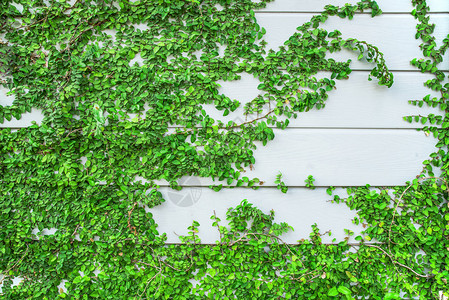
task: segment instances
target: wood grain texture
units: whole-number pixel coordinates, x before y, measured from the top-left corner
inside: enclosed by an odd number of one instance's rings
[[[427,136],[422,132],[411,130],[380,130],[358,129],[287,129],[283,131],[275,128],[275,139],[264,146],[260,145],[255,152],[256,161],[252,170],[248,167],[242,175],[251,178],[258,178],[265,182],[264,186],[274,186],[275,178],[279,171],[284,175],[283,180],[287,186],[305,187],[305,180],[308,175],[314,175],[316,186],[363,186],[367,184],[378,186],[404,185],[406,181],[413,179],[422,169],[422,163],[435,149],[436,140],[431,136]],[[185,177],[181,185],[206,186],[213,184],[225,184],[225,182],[213,181],[209,178],[196,178],[192,179]],[[161,186],[168,185],[163,181],[157,181]]]
[[[342,38],[355,38],[359,40],[366,41],[378,47],[380,51],[384,54],[387,64],[391,70],[417,70],[409,64],[412,59],[422,57],[419,47],[421,41],[415,39],[416,27],[417,21],[410,15],[384,15],[373,18],[369,15],[357,15],[352,20],[342,19],[335,17],[330,17],[321,27],[331,32],[336,29],[342,32]],[[264,37],[266,41],[268,49],[278,50],[280,46],[284,44],[296,30],[297,27],[310,20],[313,14],[282,13],[264,13],[262,14],[256,14],[257,22],[268,31]],[[440,15],[432,15],[430,20],[436,24],[435,33],[436,38],[439,43],[449,34],[449,14]],[[352,58],[351,68],[355,69],[368,70],[372,69],[374,65],[370,65],[363,61],[357,61],[357,54],[349,51],[343,51],[331,54],[327,57],[345,61]],[[440,70],[449,70],[449,53],[446,53],[444,62],[440,66]]]
[[[343,6],[347,3],[354,4],[359,1],[353,0],[312,0],[277,0],[268,4],[266,8],[261,11],[268,12],[291,11],[298,12],[318,12],[323,10],[324,6],[330,4],[338,6]],[[390,13],[409,13],[412,11],[413,7],[410,0],[378,0],[376,1],[383,12]],[[449,12],[449,1],[433,0],[428,0],[427,2],[431,12]]]
[[[275,222],[287,222],[295,230],[280,237],[286,242],[294,243],[303,238],[308,238],[311,231],[311,225],[316,222],[322,233],[331,229],[333,236],[323,236],[323,242],[330,243],[335,238],[339,241],[343,240],[345,236],[344,229],[349,229],[355,232],[354,237],[362,231],[364,227],[354,225],[351,220],[356,216],[355,211],[351,211],[345,204],[337,204],[328,202],[333,198],[326,194],[326,189],[320,188],[313,190],[301,188],[292,188],[284,195],[277,189],[251,190],[243,189],[223,190],[219,192],[215,192],[207,188],[186,188],[180,191],[174,191],[162,187],[161,192],[167,200],[163,204],[146,210],[152,212],[160,234],[166,232],[169,243],[180,243],[178,235],[187,235],[187,227],[191,225],[193,220],[200,222],[199,235],[203,243],[214,243],[219,239],[219,235],[210,218],[215,213],[222,221],[220,225],[226,225],[226,212],[228,208],[237,206],[244,198],[266,213],[273,209],[275,213]],[[340,188],[336,191],[343,197],[348,194]]]

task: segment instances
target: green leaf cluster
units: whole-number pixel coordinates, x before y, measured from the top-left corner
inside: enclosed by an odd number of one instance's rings
[[[435,76],[424,85],[441,93],[440,97],[411,101],[421,107],[424,103],[441,109],[444,115],[410,116],[405,119],[427,125],[422,130],[438,138],[437,150],[424,164],[423,173],[404,187],[378,191],[368,187],[349,190],[348,198],[334,197],[358,212],[354,222],[365,225],[364,233],[350,241],[354,233],[348,230],[346,239],[340,243],[323,244],[318,226],[313,225],[309,239],[288,246],[280,236],[293,230],[287,223],[274,223],[274,212],[265,213],[246,201],[228,211],[225,224],[214,214],[211,219],[220,239],[213,245],[202,244],[199,235],[201,225],[194,221],[179,244],[166,244],[166,236],[158,232],[153,216],[148,209],[164,202],[160,182],[179,190],[178,178],[188,175],[211,178],[223,183],[210,186],[217,191],[224,187],[259,187],[263,182],[240,175],[255,163],[254,150],[274,139],[273,127],[285,129],[298,114],[323,107],[337,80],[348,79],[351,73],[350,62],[327,58],[328,53],[349,49],[375,65],[368,79],[377,78],[380,85],[392,86],[393,78],[378,47],[353,38],[343,39],[339,30],[327,31],[319,26],[331,16],[352,19],[355,12],[370,11],[373,17],[382,13],[375,1],[367,0],[341,7],[331,5],[299,27],[278,51],[267,50],[263,38],[266,31],[257,24],[254,13],[270,1],[229,0],[181,1],[125,0],[66,1],[6,0],[0,2],[0,82],[16,98],[12,106],[0,106],[0,123],[19,118],[32,109],[41,109],[44,116],[42,123],[19,129],[0,129],[0,279],[3,284],[1,296],[6,299],[208,299],[317,299],[363,297],[395,299],[400,292],[412,297],[436,298],[441,290],[447,293],[449,237],[447,194],[449,127],[447,109],[448,87],[439,66],[449,45],[449,37],[438,48],[427,13],[429,9],[425,1],[413,0],[424,59],[413,60],[412,65]],[[245,122],[215,120],[207,112],[211,106],[226,116],[236,111],[242,103],[219,93],[219,81],[237,81],[245,72],[260,80],[261,95],[244,105]],[[288,191],[279,174],[275,182],[283,193]],[[328,78],[316,79],[315,74],[328,71]],[[313,188],[313,176],[306,179],[306,187]],[[12,285],[14,276],[24,280],[17,286]],[[435,176],[434,167],[441,169],[441,175]]]

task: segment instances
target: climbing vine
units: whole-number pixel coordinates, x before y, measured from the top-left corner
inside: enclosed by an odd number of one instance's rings
[[[258,143],[265,145],[274,138],[273,127],[286,129],[290,119],[313,108],[322,109],[337,80],[349,79],[351,62],[325,58],[328,53],[349,49],[375,65],[368,78],[390,88],[393,78],[378,47],[354,38],[343,39],[339,30],[328,32],[319,26],[331,16],[352,19],[354,12],[369,11],[374,17],[382,13],[376,2],[369,0],[341,7],[330,5],[299,28],[278,51],[266,50],[265,30],[256,23],[254,10],[263,8],[268,1],[231,0],[181,1],[78,0],[74,1],[6,0],[0,3],[0,72],[2,83],[16,97],[12,106],[0,106],[0,122],[8,121],[36,108],[42,110],[45,119],[26,128],[0,130],[0,266],[3,297],[7,299],[91,299],[202,299],[207,298],[270,299],[297,298],[324,299],[330,297],[347,298],[369,296],[375,299],[398,299],[405,295],[425,299],[438,297],[440,292],[447,292],[449,244],[448,240],[447,173],[448,84],[444,84],[445,74],[437,68],[449,44],[448,37],[439,48],[432,35],[434,26],[429,23],[425,1],[414,1],[415,9],[412,13],[419,21],[417,37],[423,40],[421,48],[426,59],[411,61],[414,66],[435,76],[425,86],[442,93],[440,98],[413,100],[412,104],[439,107],[446,115],[412,116],[405,119],[431,125],[421,129],[438,137],[437,151],[425,163],[423,173],[404,187],[376,190],[367,187],[348,190],[348,198],[335,197],[334,202],[344,202],[359,215],[354,221],[366,227],[362,235],[356,237],[348,230],[345,241],[330,245],[322,243],[320,230],[313,224],[310,239],[293,246],[284,243],[279,235],[292,229],[286,223],[274,223],[274,212],[265,213],[245,201],[228,211],[226,224],[215,215],[211,216],[220,238],[215,245],[202,244],[198,236],[199,224],[193,221],[187,236],[180,237],[181,244],[165,244],[166,236],[160,233],[148,209],[165,202],[159,189],[163,182],[175,189],[182,189],[177,180],[186,175],[212,178],[222,183],[210,187],[218,191],[224,187],[260,187],[264,182],[241,174],[255,163],[254,152]],[[244,105],[219,93],[217,82],[239,80],[244,72],[260,80],[261,95]],[[237,110],[242,105],[246,119],[241,122],[213,119],[207,111],[214,109],[226,116]],[[12,286],[12,279],[18,275],[24,279],[18,286]],[[283,193],[288,189],[279,177],[276,183]],[[326,70],[329,77],[317,79],[313,75]],[[309,176],[306,183],[313,189],[313,177]],[[433,167],[442,170],[434,175]],[[46,234],[53,227],[57,232]]]

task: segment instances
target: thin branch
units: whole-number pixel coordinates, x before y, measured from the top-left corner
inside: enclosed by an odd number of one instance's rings
[[[306,282],[309,283],[314,279],[320,276],[320,274],[319,274],[317,275],[316,275],[311,278]]]
[[[287,249],[291,254],[296,256],[296,254],[290,249],[289,245],[280,238],[274,235],[261,233],[247,233],[245,234],[237,240],[231,243],[229,246],[232,246],[238,242],[242,241],[245,238],[249,235],[251,235],[257,238],[257,236],[264,236],[268,237],[273,238],[279,241],[287,247]]]
[[[162,268],[162,263],[169,267],[170,268],[176,271],[181,272],[187,272],[192,268],[193,264],[193,259],[194,258],[190,257],[191,263],[191,265],[185,270],[178,269],[169,264],[163,260],[155,253],[154,249],[150,246],[149,246],[154,256],[158,261],[160,265],[161,270]]]
[[[139,299],[142,299],[142,297],[145,293],[146,290],[148,286],[151,282],[153,280],[160,274],[162,273],[160,271],[154,275],[147,283],[143,291],[139,296]],[[155,294],[157,291],[156,289]]]
[[[223,236],[221,231],[220,228],[219,224],[217,220],[216,212],[214,209],[213,213],[214,211],[214,216],[215,220],[217,223],[217,228],[219,232],[220,238],[220,244],[222,240],[222,236]]]
[[[365,245],[369,247],[375,248],[382,251],[384,254],[388,256],[394,265],[398,265],[402,267],[407,269],[413,273],[417,276],[423,278],[429,278],[433,276],[434,275],[423,275],[418,273],[411,268],[394,260],[392,256],[385,251],[385,250],[380,247],[373,245]]]
[[[75,129],[69,132],[68,133],[65,137],[66,138],[71,134],[78,131],[82,131],[82,128],[79,128]]]
[[[291,279],[296,281],[300,281],[300,279],[306,276],[315,273],[312,271],[308,272],[307,272],[303,274],[299,277],[295,278],[297,277],[290,277]]]
[[[231,126],[227,127],[218,127],[218,129],[230,129],[239,128],[245,125],[253,123],[259,120],[267,118],[268,116],[274,112],[274,110],[270,110],[269,112],[262,116],[255,119]],[[186,131],[181,131],[174,133],[177,134],[189,134],[193,132],[193,130],[188,130]]]
[[[137,235],[136,227],[135,226],[131,226],[130,219],[131,221],[131,215],[137,204],[137,202],[135,202],[131,210],[129,211],[128,212],[128,227],[130,231],[134,233],[134,235]]]
[[[24,258],[27,253],[29,249],[29,247],[27,243],[27,248],[25,252],[22,256],[18,262],[17,262],[11,267],[3,272],[2,273],[6,274],[4,275],[3,276],[0,281],[0,284],[2,284],[4,279],[9,275],[7,273],[14,268],[20,264]]]
[[[78,230],[80,226],[79,223],[72,234],[72,236],[76,234],[77,234],[77,230]]]
[[[389,227],[388,234],[388,247],[390,254],[391,252],[391,233],[392,225],[393,225],[397,209],[398,209],[400,202],[401,204],[402,199],[405,194],[413,185],[413,183],[406,188],[400,196],[397,202],[396,203],[393,213],[392,220]],[[423,177],[419,179],[418,178],[418,182],[429,179],[440,179],[442,180],[447,184],[446,180],[443,179],[439,177]]]
[[[88,28],[85,29],[79,33],[76,37],[74,36],[73,35],[69,42],[66,48],[61,51],[61,53],[62,53],[70,49],[71,45],[77,41],[84,33],[93,29],[97,26],[98,26],[106,22],[106,20],[104,20],[93,24]],[[86,20],[85,22],[87,22]]]
[[[250,123],[252,123],[259,120],[267,118],[268,116],[274,112],[274,110],[270,110],[269,112],[262,116],[257,118],[250,121],[245,122],[238,125],[235,125],[227,128],[223,128],[223,129],[234,128],[238,128]]]
[[[28,30],[32,27],[37,25],[42,22],[45,22],[47,19],[48,21],[49,13],[50,10],[48,8],[45,15],[46,16],[41,19],[27,26],[21,26],[18,28],[24,28],[27,30]],[[65,9],[61,11],[60,12],[60,13],[64,13],[69,10],[73,9],[80,1],[81,0],[76,0],[74,4],[72,6]],[[56,17],[59,15],[54,15],[51,17]]]

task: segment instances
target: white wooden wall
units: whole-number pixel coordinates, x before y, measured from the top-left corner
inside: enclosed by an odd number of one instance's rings
[[[356,215],[343,204],[331,204],[325,191],[328,186],[361,186],[368,184],[375,186],[404,185],[406,181],[413,179],[422,169],[422,163],[434,149],[436,140],[416,130],[419,124],[409,124],[401,118],[406,115],[435,113],[434,109],[418,108],[408,104],[408,100],[421,98],[432,92],[423,86],[423,82],[431,77],[416,70],[410,65],[410,60],[421,55],[418,46],[421,42],[414,39],[416,22],[410,14],[412,9],[411,0],[377,0],[385,14],[372,19],[369,13],[358,13],[351,21],[332,17],[324,24],[324,28],[341,30],[343,37],[354,37],[376,45],[385,55],[386,60],[395,77],[395,84],[389,89],[367,80],[369,71],[373,66],[363,61],[359,62],[354,54],[346,52],[331,55],[335,58],[352,58],[354,71],[348,81],[337,81],[337,90],[331,92],[325,108],[301,114],[285,131],[275,130],[276,138],[265,147],[257,147],[255,170],[247,170],[244,176],[261,178],[266,183],[257,191],[241,188],[214,192],[207,187],[212,181],[204,178],[185,178],[181,184],[188,186],[181,191],[170,190],[163,181],[161,190],[168,201],[152,209],[160,233],[167,232],[168,242],[179,242],[177,235],[186,234],[186,229],[194,219],[200,223],[200,235],[205,243],[215,242],[219,236],[211,226],[212,221],[208,218],[215,213],[223,219],[227,208],[238,204],[243,199],[247,199],[265,211],[275,209],[277,221],[286,221],[295,228],[294,232],[284,236],[285,241],[292,243],[309,235],[312,223],[317,223],[322,231],[332,230],[333,236],[324,241],[343,240],[345,228],[359,232],[363,229],[352,224],[351,219]],[[309,20],[314,13],[321,11],[326,4],[342,5],[355,0],[276,0],[263,10],[256,12],[257,22],[268,31],[264,39],[268,42],[268,48],[276,49],[293,34],[298,26]],[[250,75],[244,73],[242,80],[234,82],[222,82],[221,92],[245,103],[258,95],[258,81]],[[430,0],[431,20],[437,25],[435,34],[440,42],[449,32],[449,0]],[[23,115],[21,120],[12,120],[0,126],[16,128],[29,126],[32,120],[41,121],[42,115],[35,109],[32,113]],[[275,188],[274,179],[279,171],[283,173],[285,183],[290,187],[286,195]],[[304,181],[309,174],[314,176],[317,189],[311,190],[304,187]],[[13,98],[6,96],[6,90],[0,90],[0,105],[12,104]],[[242,118],[242,111],[236,111],[229,119]],[[449,58],[447,54],[443,69],[449,72]],[[216,112],[208,110],[214,117],[226,120]],[[340,194],[344,195],[344,191],[339,188]]]

